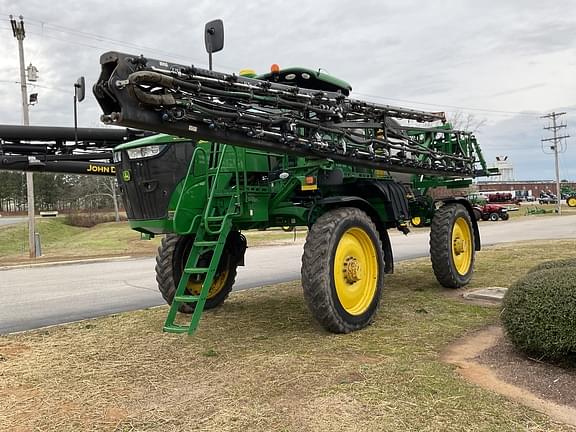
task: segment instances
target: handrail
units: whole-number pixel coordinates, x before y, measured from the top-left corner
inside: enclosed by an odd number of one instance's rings
[[[194,178],[193,173],[194,166],[196,158],[199,153],[204,153],[206,159],[207,161],[207,153],[205,149],[201,147],[197,146],[194,151],[188,167],[187,174],[181,189],[173,219],[173,225],[174,231],[186,235],[191,233],[195,223],[190,224],[190,226],[185,230],[179,230],[177,226],[177,222],[181,219],[178,216],[180,215],[183,209],[182,205],[183,197],[190,185],[190,184]],[[208,184],[208,170],[206,170],[206,184]],[[208,189],[207,192],[208,195]]]
[[[241,212],[241,202],[239,194],[239,179],[238,156],[236,147],[232,146],[234,153],[234,165],[233,163],[237,190],[235,195],[231,195],[231,200],[226,210],[226,214],[222,216],[220,228],[215,230],[210,227],[210,214],[213,209],[216,192],[218,188],[218,179],[221,173],[222,167],[224,163],[226,152],[230,146],[226,144],[217,144],[221,146],[219,149],[221,153],[217,164],[216,171],[213,175],[214,179],[208,193],[208,198],[204,213],[204,227],[207,233],[214,235],[220,233],[230,217],[237,213],[231,213],[231,207],[240,206],[240,214]],[[209,183],[207,179],[207,184]]]

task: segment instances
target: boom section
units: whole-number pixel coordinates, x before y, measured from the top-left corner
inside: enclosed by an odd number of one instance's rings
[[[150,135],[151,133],[139,130],[100,128],[80,128],[37,126],[0,125],[0,170],[21,171],[40,171],[109,176],[115,176],[115,170],[112,151],[114,147],[125,142]]]
[[[101,56],[101,74],[93,90],[104,113],[101,120],[106,123],[282,153],[315,158],[330,159],[347,164],[405,173],[440,175],[453,178],[472,177],[486,174],[475,138],[471,133],[455,130],[446,122],[444,113],[421,111],[363,101],[350,98],[341,93],[304,88],[255,79],[116,52],[108,52]]]

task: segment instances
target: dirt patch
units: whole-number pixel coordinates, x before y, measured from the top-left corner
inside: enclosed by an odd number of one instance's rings
[[[452,344],[443,355],[443,360],[458,367],[458,372],[466,379],[482,387],[496,392],[548,415],[554,420],[576,426],[576,371],[563,369],[556,366],[535,362],[525,358],[516,353],[503,336],[502,328],[496,326],[492,326],[474,333]]]
[[[540,397],[564,405],[576,408],[576,368],[548,363],[539,359],[529,358],[516,350],[511,342],[505,337],[501,337],[495,345],[481,353],[475,360],[495,371],[498,376],[510,383],[529,390]]]

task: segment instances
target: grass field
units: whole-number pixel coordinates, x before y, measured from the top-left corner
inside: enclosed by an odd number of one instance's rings
[[[99,224],[92,228],[73,227],[65,224],[63,218],[51,218],[49,219],[37,219],[37,229],[41,236],[42,250],[44,259],[50,258],[85,257],[119,255],[126,255],[153,254],[159,243],[159,239],[148,241],[140,240],[140,234],[131,230],[126,222]],[[16,261],[20,258],[28,256],[28,250],[27,223],[0,227],[0,263]]]
[[[160,243],[161,237],[157,237],[151,240],[141,240],[139,233],[130,229],[127,222],[99,224],[92,228],[83,228],[66,225],[63,218],[52,218],[48,219],[37,219],[37,229],[41,237],[43,257],[38,260],[47,260],[109,256],[129,255],[133,256],[154,255]],[[28,262],[28,232],[26,223],[0,227],[0,265],[22,262]],[[267,231],[245,231],[249,246],[258,246],[282,243],[290,243],[294,241],[294,233],[287,233],[280,230],[271,230]],[[304,229],[300,228],[296,235],[296,240],[303,240],[306,234]]]
[[[467,304],[454,291],[440,288],[433,278],[429,262],[423,259],[399,263],[396,274],[387,277],[383,303],[374,325],[350,335],[331,335],[318,328],[305,306],[298,282],[232,294],[223,307],[205,314],[198,333],[192,337],[161,333],[161,327],[168,308],[162,307],[0,338],[0,430],[23,431],[77,431],[81,430],[126,431],[223,431],[227,430],[260,431],[567,431],[571,428],[552,423],[547,417],[462,380],[452,367],[441,362],[440,355],[447,345],[462,335],[498,320],[498,308]],[[561,256],[576,256],[574,240],[505,245],[486,249],[477,255],[477,273],[470,287],[508,286],[535,263]]]
[[[541,205],[537,203],[523,203],[519,206],[514,206],[520,209],[516,211],[510,211],[509,213],[512,218],[525,217],[537,217],[556,216],[556,204],[545,204]],[[576,208],[571,208],[566,205],[562,205],[562,215],[576,215]],[[531,210],[545,210],[547,213],[539,214],[529,214],[528,211]]]

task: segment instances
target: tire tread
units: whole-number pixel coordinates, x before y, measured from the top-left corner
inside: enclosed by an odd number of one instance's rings
[[[327,330],[334,333],[349,333],[369,325],[373,320],[376,314],[380,298],[376,299],[378,303],[374,311],[367,321],[362,323],[352,323],[343,318],[336,308],[330,287],[333,269],[329,265],[332,251],[336,246],[332,235],[335,231],[338,224],[345,220],[355,219],[360,220],[368,225],[375,235],[376,242],[375,247],[381,252],[382,246],[376,227],[368,215],[359,209],[351,207],[345,207],[326,212],[316,221],[308,233],[304,248],[301,274],[305,300],[308,307],[318,322]],[[379,278],[383,278],[384,266],[381,261],[379,268]],[[381,290],[377,290],[377,295],[381,296]],[[378,253],[382,261],[382,252]],[[380,283],[384,279],[378,279]]]

